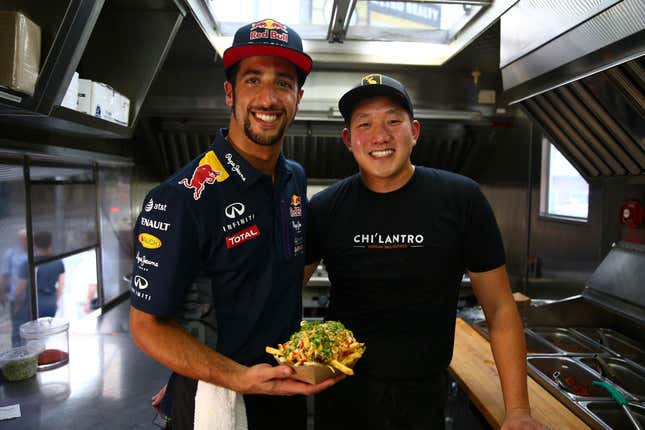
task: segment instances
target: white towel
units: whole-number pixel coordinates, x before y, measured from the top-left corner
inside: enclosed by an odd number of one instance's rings
[[[247,430],[247,420],[244,399],[241,394],[226,388],[208,383],[203,381],[198,381],[197,389],[195,399],[194,430]]]

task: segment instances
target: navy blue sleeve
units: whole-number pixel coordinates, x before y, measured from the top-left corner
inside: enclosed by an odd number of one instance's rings
[[[194,211],[194,202],[185,198],[185,193],[179,193],[173,186],[161,185],[148,194],[134,228],[136,253],[130,289],[132,306],[142,311],[162,317],[173,317],[180,309],[187,289],[198,274],[201,265],[200,238],[198,221]]]
[[[504,248],[501,236],[492,208],[478,185],[473,183],[469,193],[469,208],[466,220],[464,247],[465,264],[468,270],[474,272],[482,272],[494,269],[505,264],[505,255]]]

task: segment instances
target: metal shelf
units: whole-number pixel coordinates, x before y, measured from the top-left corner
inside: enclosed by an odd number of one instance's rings
[[[154,0],[133,5],[127,1],[81,0],[57,0],[50,2],[27,0],[16,5],[11,0],[7,0],[6,10],[17,10],[19,6],[42,30],[43,49],[41,53],[42,64],[34,95],[29,96],[0,88],[0,122],[13,126],[47,130],[53,133],[74,136],[121,139],[131,137],[141,108],[151,85],[163,63],[186,13],[182,5],[173,0]],[[127,127],[87,115],[60,106],[73,75],[78,70],[82,78],[106,83],[130,99],[130,118]]]

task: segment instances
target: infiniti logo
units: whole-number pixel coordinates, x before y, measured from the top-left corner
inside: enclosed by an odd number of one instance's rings
[[[237,216],[241,216],[245,211],[245,207],[242,203],[238,202],[228,205],[225,209],[225,214],[228,218],[233,219]]]
[[[146,279],[139,275],[136,275],[133,282],[136,287],[141,290],[146,289],[148,286],[148,282]]]

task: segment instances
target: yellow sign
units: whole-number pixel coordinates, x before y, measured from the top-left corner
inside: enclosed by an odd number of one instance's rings
[[[141,233],[138,237],[139,241],[144,248],[151,249],[156,249],[162,247],[162,241],[155,236],[147,233]]]

